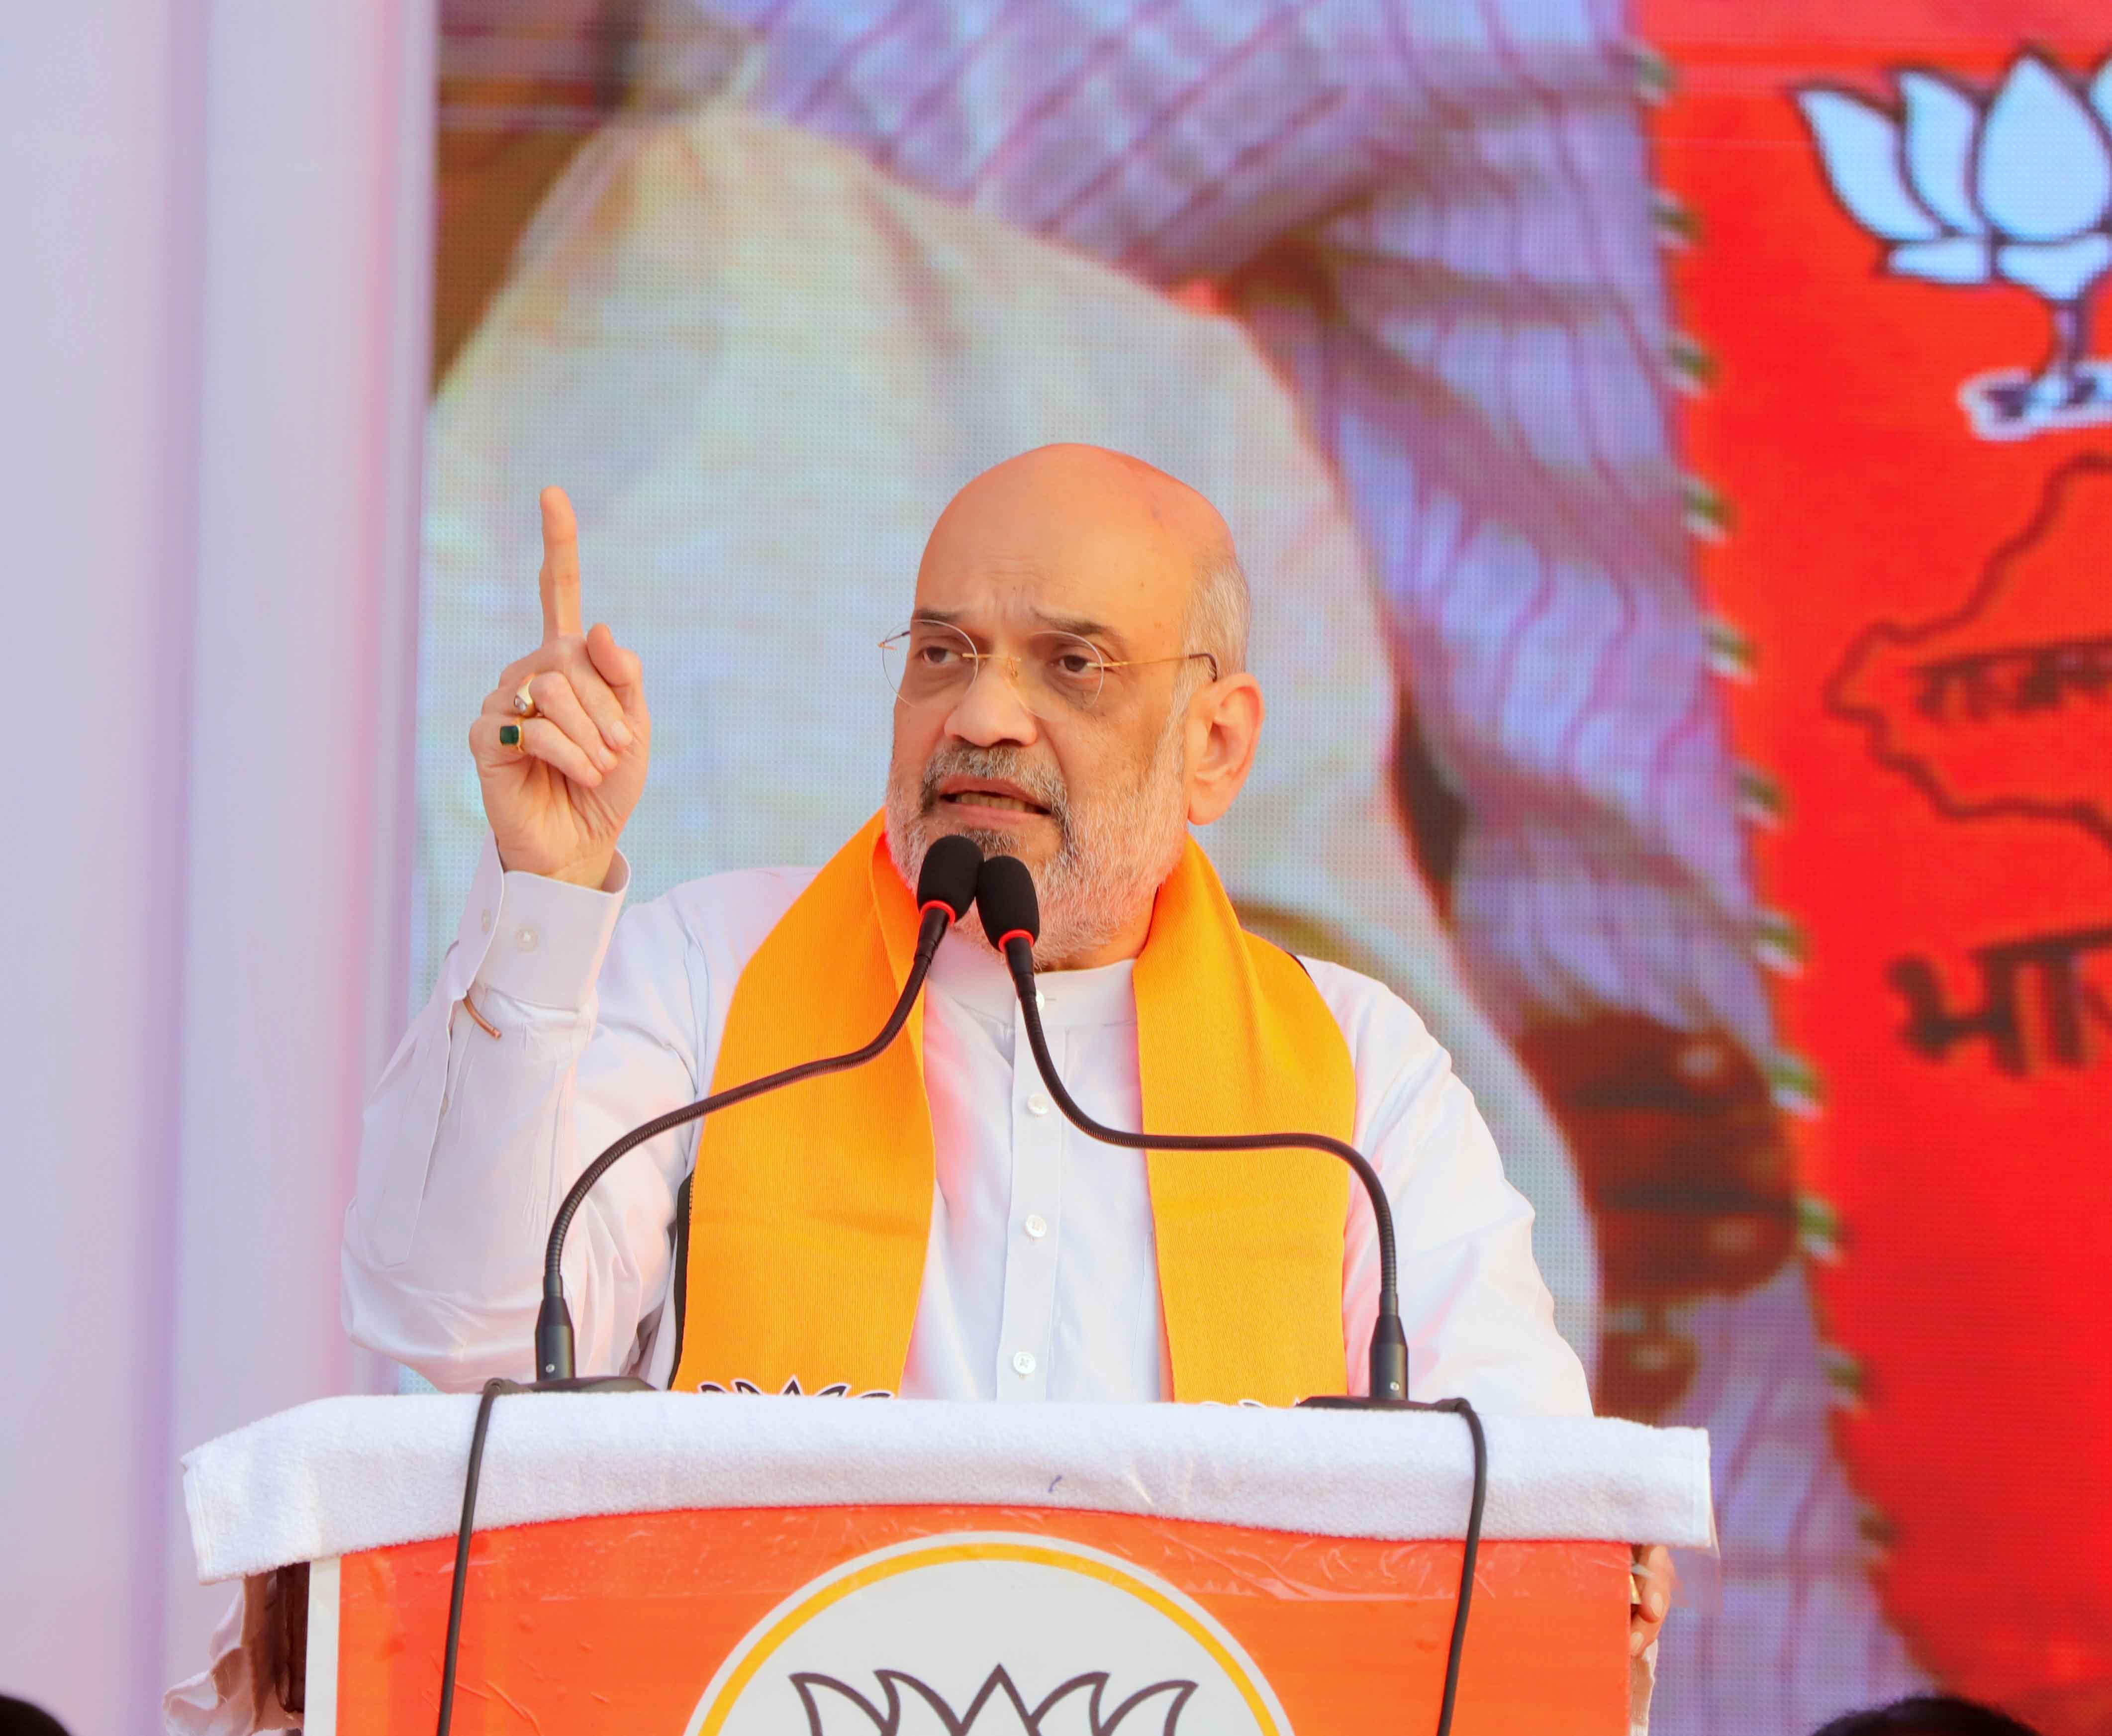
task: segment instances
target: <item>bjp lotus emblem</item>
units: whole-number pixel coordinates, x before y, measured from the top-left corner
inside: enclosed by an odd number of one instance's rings
[[[1990,438],[2019,438],[2042,431],[2112,421],[2112,362],[2087,358],[2090,302],[2112,265],[2112,54],[2086,85],[2073,82],[2043,57],[2029,52],[2019,56],[1990,95],[1927,71],[1899,71],[1896,112],[1837,89],[1809,87],[1797,94],[1832,190],[1850,216],[1885,245],[1884,269],[1891,275],[1965,288],[2002,283],[2021,287],[2046,303],[2053,330],[2050,352],[2036,370],[1992,372],[1965,383],[1960,395],[1976,432]]]
[[[1150,1684],[1117,1702],[1108,1693],[1107,1672],[1091,1672],[1061,1684],[1032,1706],[1002,1665],[995,1667],[963,1707],[956,1711],[934,1687],[907,1673],[884,1670],[876,1673],[877,1693],[870,1698],[855,1687],[826,1675],[803,1672],[790,1678],[808,1720],[808,1736],[1177,1736],[1181,1713],[1199,1687],[1194,1681],[1171,1680]]]
[[[759,1620],[720,1666],[688,1722],[685,1736],[1292,1736],[1291,1726],[1268,1681],[1227,1629],[1190,1597],[1125,1559],[1054,1536],[1009,1533],[954,1533],[928,1537],[859,1556],[812,1579]]]

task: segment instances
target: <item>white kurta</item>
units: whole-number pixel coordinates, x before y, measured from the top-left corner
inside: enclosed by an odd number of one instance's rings
[[[544,1232],[562,1193],[594,1154],[630,1126],[704,1093],[740,970],[812,875],[810,870],[744,871],[690,882],[622,915],[623,861],[601,893],[501,869],[489,841],[439,984],[371,1097],[344,1258],[345,1320],[354,1337],[451,1388],[529,1373]],[[1144,1157],[1088,1141],[1054,1112],[1019,1032],[1010,981],[995,955],[958,936],[942,944],[926,997],[925,1065],[935,1155],[934,1210],[903,1396],[960,1399],[1151,1401],[1171,1392]],[[1589,1415],[1583,1367],[1559,1334],[1531,1247],[1532,1208],[1508,1182],[1473,1100],[1417,1014],[1379,982],[1311,959],[1306,965],[1350,1045],[1357,1082],[1355,1139],[1384,1178],[1399,1230],[1402,1305],[1417,1397],[1464,1395],[1495,1412]],[[665,1385],[675,1355],[670,1293],[676,1196],[694,1158],[694,1127],[641,1146],[611,1169],[575,1221],[565,1262],[582,1373],[632,1369]],[[1130,964],[1045,976],[1044,1018],[1058,1068],[1085,1108],[1111,1125],[1136,1128],[1140,1101]],[[1377,1242],[1369,1205],[1354,1187],[1344,1235],[1343,1302],[1350,1383],[1359,1391],[1376,1305]],[[501,1035],[494,1040],[459,1005],[465,994]]]

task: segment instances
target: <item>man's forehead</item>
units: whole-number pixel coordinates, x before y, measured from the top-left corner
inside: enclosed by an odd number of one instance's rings
[[[1087,634],[1113,632],[1133,635],[1177,617],[1185,600],[1186,573],[1153,572],[1147,563],[1078,563],[999,558],[987,560],[927,561],[918,576],[914,611],[921,617],[952,621],[962,625],[1046,627]]]
[[[1091,621],[1131,634],[1163,630],[1184,613],[1198,567],[1198,541],[1216,520],[1205,502],[1165,477],[1153,487],[1140,484],[1131,461],[1084,448],[1026,455],[980,477],[954,499],[935,526],[920,567],[915,601],[920,612],[980,611],[1010,618]],[[1166,488],[1177,489],[1198,510],[1173,510]]]

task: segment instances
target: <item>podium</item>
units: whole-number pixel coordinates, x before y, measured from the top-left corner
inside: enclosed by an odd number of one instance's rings
[[[518,1394],[497,1403],[485,1454],[460,1651],[455,1730],[645,1736],[1296,1736],[1434,1729],[1458,1583],[1472,1472],[1466,1429],[1454,1415],[1172,1406],[1019,1406],[661,1394]],[[237,1579],[294,1617],[283,1684],[309,1736],[389,1736],[433,1730],[473,1397],[325,1399],[223,1437],[185,1459],[185,1492],[202,1579]],[[1621,1736],[1631,1729],[1628,1540],[1712,1545],[1705,1436],[1614,1421],[1488,1418],[1489,1489],[1454,1730]]]

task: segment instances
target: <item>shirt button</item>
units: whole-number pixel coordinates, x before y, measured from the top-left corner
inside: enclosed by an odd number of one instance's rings
[[[1027,1106],[1031,1113],[1037,1116],[1043,1116],[1049,1113],[1052,1105],[1049,1097],[1040,1093],[1036,1093],[1030,1097]]]
[[[481,913],[481,929],[483,933],[489,936],[493,927],[493,914],[488,909]]]
[[[1039,1214],[1031,1214],[1026,1218],[1022,1226],[1026,1235],[1030,1237],[1037,1240],[1045,1237],[1049,1227],[1046,1219]]]
[[[1013,1367],[1016,1374],[1022,1377],[1031,1376],[1036,1367],[1036,1357],[1030,1351],[1022,1350],[1015,1352],[1011,1360]]]
[[[531,926],[524,925],[516,930],[513,938],[516,948],[524,953],[535,950],[539,942],[539,936],[537,930]]]

